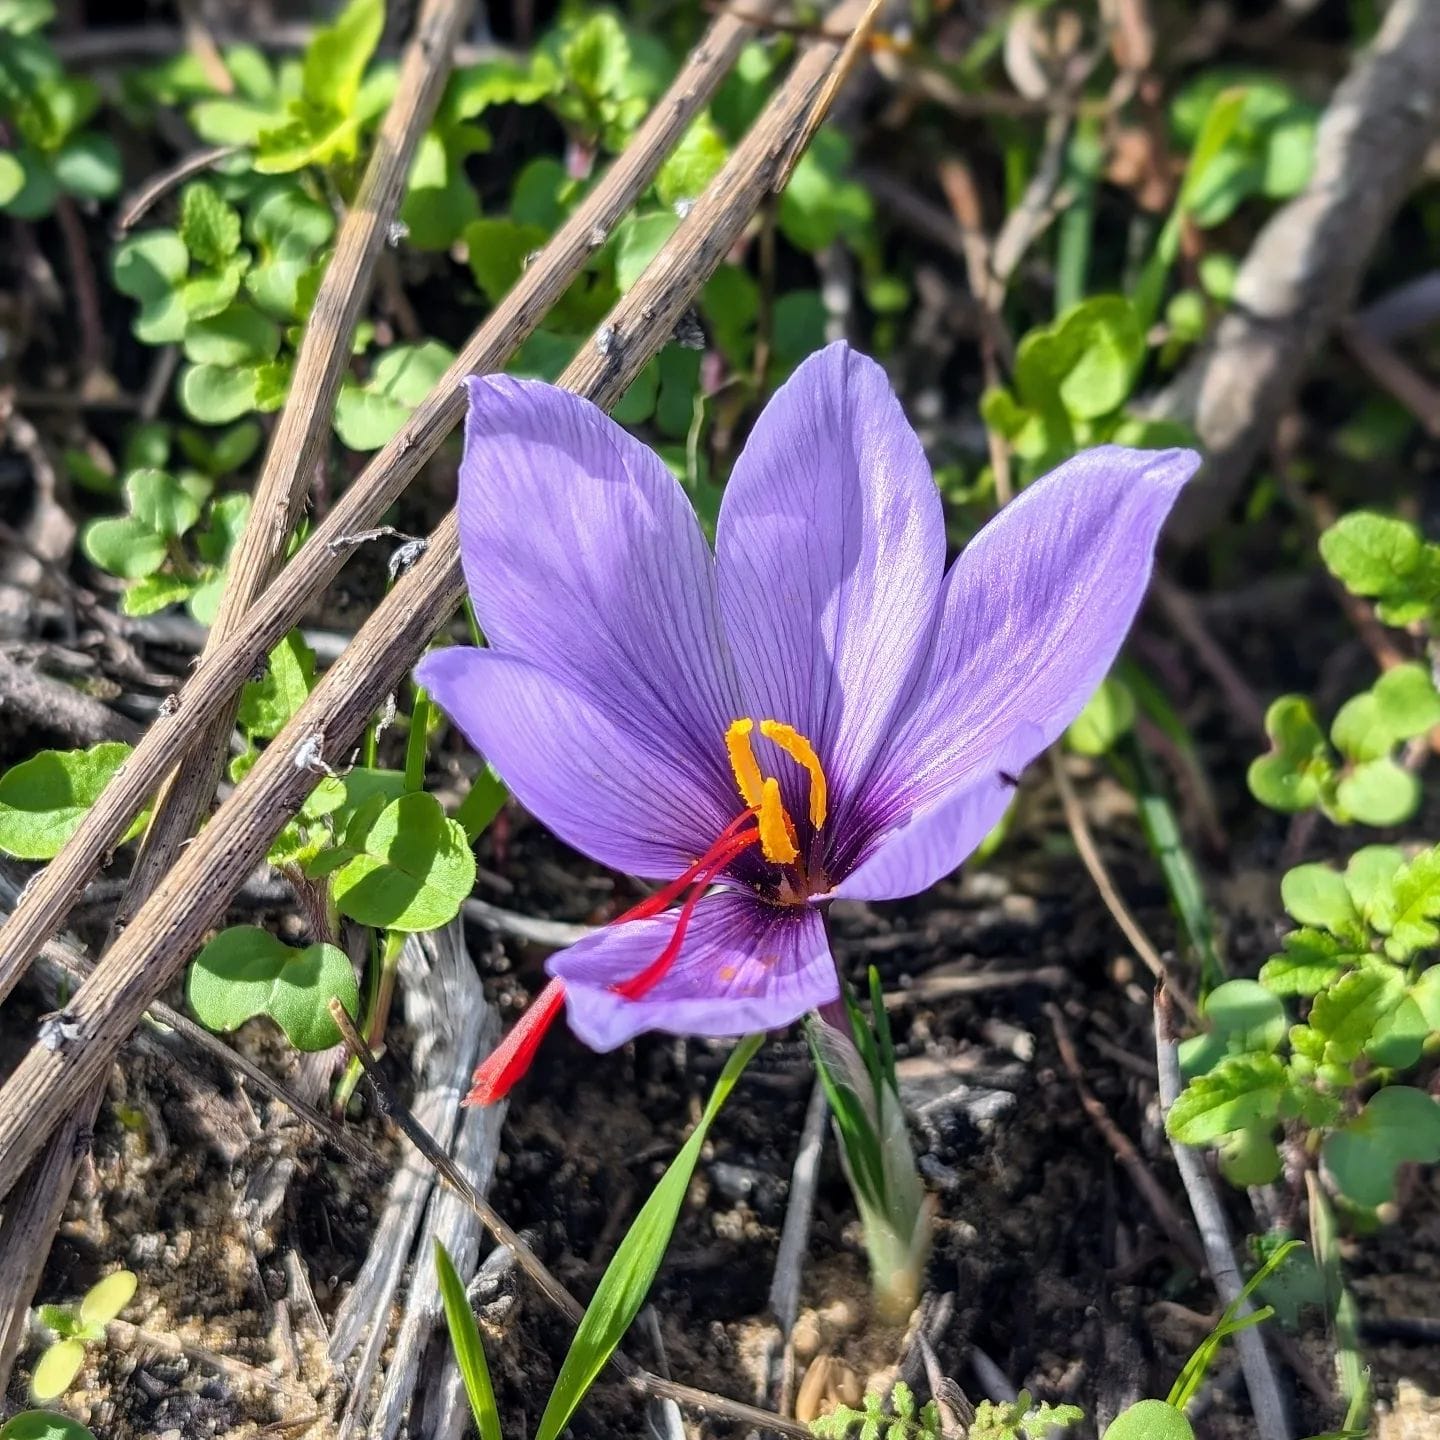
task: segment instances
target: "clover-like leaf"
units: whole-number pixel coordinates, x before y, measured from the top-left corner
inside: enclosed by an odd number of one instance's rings
[[[152,574],[164,564],[169,552],[165,540],[142,521],[132,516],[96,520],[89,523],[82,532],[81,547],[88,559],[102,570],[125,579],[141,579]]]
[[[1440,598],[1440,548],[1425,541],[1416,528],[1407,521],[1359,510],[1342,517],[1320,536],[1319,551],[1328,568],[1353,594],[1377,600],[1377,615],[1389,625],[1405,625],[1424,618]]]
[[[342,844],[318,857],[308,869],[312,875],[330,874],[332,897],[342,913],[375,928],[408,931],[438,929],[456,916],[474,884],[475,862],[460,824],[446,816],[437,799],[423,792],[408,794],[388,804],[372,802],[356,813],[347,826]]]
[[[1265,716],[1265,728],[1273,746],[1270,752],[1252,762],[1246,776],[1252,794],[1263,804],[1287,814],[1299,812],[1319,805],[1335,772],[1334,757],[1307,698],[1291,694],[1273,701]]]
[[[187,366],[181,376],[180,397],[182,406],[191,418],[202,424],[225,424],[235,420],[257,408],[258,368],[253,366],[230,367],[221,365],[202,364]]]
[[[185,358],[193,363],[229,367],[254,366],[273,359],[278,352],[281,338],[279,326],[250,305],[237,301],[218,314],[188,322],[183,338]]]
[[[1379,827],[1387,827],[1401,824],[1415,813],[1420,803],[1421,789],[1418,777],[1390,759],[1382,757],[1361,763],[1340,778],[1335,788],[1335,802],[1340,812],[1361,823]]]
[[[1372,1208],[1393,1199],[1396,1170],[1405,1162],[1433,1163],[1440,1159],[1440,1104],[1422,1090],[1396,1085],[1382,1090],[1372,1097],[1361,1113],[1328,1136],[1322,1148],[1323,1161],[1342,1193],[1355,1204]]]
[[[1360,763],[1388,756],[1395,746],[1440,724],[1440,698],[1428,671],[1418,664],[1406,663],[1385,672],[1370,690],[1352,698],[1338,711],[1330,733],[1333,743],[1349,759]]]
[[[352,1015],[358,1012],[358,994],[353,967],[346,953],[332,944],[316,944],[299,951],[257,926],[234,926],[215,936],[193,960],[187,977],[186,1000],[202,1024],[215,1032],[230,1032],[257,1015],[267,1015],[279,1025],[297,1050],[320,1051],[339,1043],[341,1037],[327,1006],[336,997]]]
[[[177,477],[157,468],[132,471],[126,478],[125,489],[131,515],[153,533],[163,539],[176,539],[188,532],[199,520],[203,504],[209,497],[212,486],[203,476],[187,474]]]
[[[1352,855],[1346,865],[1345,882],[1355,906],[1367,923],[1372,923],[1376,907],[1386,902],[1386,897],[1391,895],[1396,874],[1404,863],[1404,855],[1397,847],[1383,845],[1374,845],[1361,848]]]
[[[362,385],[348,379],[342,388],[336,407],[334,427],[342,442],[353,449],[363,451],[377,449],[391,439],[454,362],[454,351],[436,341],[427,341],[419,344],[393,347],[378,360],[370,380]]]
[[[1289,1082],[1282,1062],[1275,1055],[1240,1055],[1228,1056],[1209,1072],[1192,1080],[1173,1104],[1166,1125],[1172,1137],[1185,1144],[1200,1145],[1263,1120],[1277,1117]]]
[[[189,254],[178,234],[172,230],[159,229],[128,237],[116,248],[111,263],[111,275],[116,288],[140,303],[140,311],[132,325],[136,337],[146,344],[156,345],[177,342],[183,333],[188,318],[179,291],[189,271]]]
[[[1292,868],[1281,880],[1281,899],[1286,910],[1300,925],[1320,927],[1339,937],[1362,938],[1364,931],[1364,924],[1344,876],[1329,866],[1321,864],[1307,864]]]
[[[85,750],[43,750],[0,775],[0,852],[25,860],[48,860],[57,855],[132,749],[122,742],[103,742]],[[146,817],[142,815],[135,820],[124,838],[129,840],[143,828]]]

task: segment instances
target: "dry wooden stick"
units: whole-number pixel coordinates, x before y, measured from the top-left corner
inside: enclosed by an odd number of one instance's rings
[[[223,642],[277,571],[306,499],[310,478],[328,443],[331,417],[388,228],[399,207],[410,165],[441,98],[449,74],[452,52],[472,8],[472,0],[426,0],[400,68],[395,97],[377,133],[372,156],[342,226],[303,335],[287,403],[274,432],[254,492],[250,516],[229,568],[218,615],[206,644],[207,653]],[[103,1071],[25,1179],[23,1197],[0,1228],[0,1269],[17,1281],[0,1294],[0,1307],[9,1307],[9,1329],[14,1330],[38,1283],[51,1238],[87,1146],[79,1141],[91,1131],[107,1084]],[[239,691],[203,726],[162,792],[111,927],[112,939],[139,909],[207,812],[224,769]]]
[[[102,1075],[146,1007],[193,952],[248,872],[318,781],[320,765],[345,760],[371,715],[463,597],[457,522],[453,509],[438,527],[422,560],[399,582],[201,834],[192,842],[71,1004],[55,1049],[33,1046],[0,1092],[0,1197],[6,1194],[70,1105]],[[672,334],[676,322],[723,258],[782,172],[796,127],[809,120],[841,47],[821,39],[805,51],[725,166],[644,274],[561,378],[563,386],[608,407]],[[849,3],[842,10],[852,25],[859,9]]]
[[[331,1001],[330,1012],[352,1054],[360,1061],[380,1106],[456,1195],[466,1204],[500,1245],[505,1246],[546,1299],[577,1326],[584,1317],[584,1308],[459,1169],[452,1158],[416,1120],[385,1077],[345,1009],[338,1001]],[[670,1399],[700,1411],[803,1440],[811,1440],[809,1428],[779,1415],[742,1402],[665,1379],[641,1367],[617,1347],[608,1361],[639,1393],[655,1398]]]
[[[325,456],[333,411],[390,223],[398,210],[410,164],[435,111],[449,75],[451,53],[472,8],[472,0],[427,0],[402,63],[395,98],[376,136],[372,157],[352,206],[348,210],[305,328],[287,401],[268,448],[243,534],[229,565],[219,609],[202,656],[214,652],[231,634],[278,570],[306,501],[311,477]],[[208,809],[222,774],[239,697],[237,691],[230,704],[200,727],[161,794],[125,894],[118,907],[113,928],[123,927],[146,899]]]
[[[177,695],[177,704],[163,722],[152,726],[57,857],[42,872],[0,931],[0,1001],[5,997],[46,938],[59,930],[75,901],[167,773],[175,766],[202,726],[227,709],[255,667],[331,583],[353,550],[353,536],[371,529],[458,424],[465,407],[460,383],[467,375],[498,369],[537,326],[655,175],[665,157],[714,92],[754,31],[746,22],[724,16],[712,26],[630,144],[462,350],[457,359],[400,430],[338,499],[328,516],[223,643],[213,649]],[[761,0],[756,10],[772,9],[776,0]]]

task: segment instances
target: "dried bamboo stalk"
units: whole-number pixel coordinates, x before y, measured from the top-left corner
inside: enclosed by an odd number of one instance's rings
[[[771,11],[778,0],[753,0],[744,19],[721,16],[708,31],[624,153],[522,276],[407,422],[342,495],[302,549],[178,693],[176,707],[150,729],[59,854],[36,879],[0,932],[0,1002],[45,941],[60,928],[74,903],[161,781],[185,753],[198,731],[231,703],[257,664],[299,620],[310,603],[330,585],[353,549],[345,540],[372,527],[459,423],[464,408],[460,382],[468,375],[500,368],[542,319],[653,178],[670,149],[713,94],[754,31],[752,22]]]
[[[0,1092],[0,1198],[6,1194],[68,1108],[104,1071],[147,1005],[191,955],[238,885],[318,781],[317,760],[344,763],[370,715],[392,690],[463,595],[454,511],[438,525],[425,555],[380,605],[302,707],[183,855],[74,999],[53,1049],[34,1045]],[[786,166],[798,158],[794,138],[809,124],[842,52],[836,40],[822,37],[809,45],[726,165],[631,291],[562,378],[562,385],[607,407],[669,338],[676,323],[763,201],[787,176]],[[853,28],[861,6],[847,3],[837,20]]]

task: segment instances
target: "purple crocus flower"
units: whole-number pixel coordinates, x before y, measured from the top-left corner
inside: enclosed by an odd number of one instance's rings
[[[879,366],[840,343],[803,362],[762,413],[724,491],[713,556],[683,490],[657,456],[586,401],[545,384],[494,375],[471,380],[458,506],[465,576],[489,649],[446,647],[423,658],[416,676],[529,810],[563,840],[607,867],[666,884],[649,901],[548,960],[551,983],[478,1074],[473,1100],[497,1099],[526,1068],[546,1027],[563,1009],[580,1040],[606,1051],[647,1030],[721,1037],[780,1027],[839,996],[822,910],[829,899],[891,900],[921,892],[967,857],[1003,814],[1017,774],[1071,723],[1110,667],[1146,590],[1159,528],[1199,458],[1191,451],[1099,447],[1077,456],[1028,488],[982,530],[946,572],[943,508],[923,452]]]

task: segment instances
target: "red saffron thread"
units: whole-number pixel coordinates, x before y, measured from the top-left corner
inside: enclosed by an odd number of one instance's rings
[[[617,925],[658,915],[683,893],[689,892],[678,915],[675,931],[658,957],[639,974],[613,987],[614,992],[636,1001],[661,981],[676,959],[698,902],[721,871],[746,849],[760,840],[758,828],[746,832],[741,828],[754,814],[747,808],[724,829],[704,855],[671,882],[609,923]],[[462,1103],[466,1105],[490,1105],[504,1098],[529,1068],[543,1038],[563,1008],[566,993],[563,979],[552,978],[502,1041],[474,1073],[472,1087]]]
[[[475,1071],[472,1088],[463,1101],[464,1105],[489,1105],[505,1097],[528,1069],[545,1034],[563,1008],[565,993],[564,981],[553,977],[497,1047]]]

